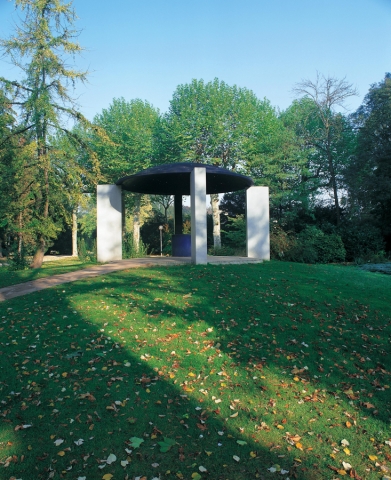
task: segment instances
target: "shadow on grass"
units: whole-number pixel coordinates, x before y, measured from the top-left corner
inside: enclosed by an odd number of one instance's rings
[[[341,469],[340,440],[349,437],[352,452],[359,458],[362,448],[375,448],[382,436],[374,433],[388,429],[390,406],[385,383],[391,365],[386,353],[391,318],[380,313],[385,299],[373,304],[379,311],[348,296],[349,285],[333,285],[327,269],[302,268],[291,273],[289,264],[267,264],[258,266],[180,267],[132,270],[61,286],[1,304],[2,425],[0,434],[1,460],[11,459],[4,471],[11,476],[33,475],[37,478],[101,478],[107,472],[118,478],[139,476],[188,479],[195,473],[215,479],[277,478],[268,468],[277,463],[290,472],[283,477],[303,479],[333,478],[334,473],[324,467],[329,463]],[[373,463],[362,461],[356,470],[366,479],[377,478]],[[177,441],[168,453],[161,453],[157,444],[164,436]],[[118,460],[100,471],[101,462],[114,452]],[[135,450],[127,443],[132,436],[145,441]],[[124,448],[132,450],[125,472],[119,463],[129,456]],[[291,439],[293,435],[302,436],[300,443]],[[205,467],[209,473],[200,473],[199,466]],[[57,438],[65,441],[55,447]]]

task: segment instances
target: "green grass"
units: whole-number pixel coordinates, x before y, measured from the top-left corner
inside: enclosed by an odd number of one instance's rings
[[[93,265],[91,262],[84,262],[78,259],[69,258],[60,260],[46,261],[44,262],[41,269],[32,269],[15,271],[11,271],[4,265],[0,267],[0,288],[2,288],[20,283],[26,282],[53,275],[66,273],[81,269]]]
[[[0,304],[0,478],[43,479],[133,479],[139,477],[169,479],[288,479],[310,480],[346,478],[379,479],[391,474],[391,438],[390,349],[391,319],[390,297],[391,277],[350,267],[310,265],[271,262],[257,265],[159,267],[128,270],[27,295]],[[112,453],[117,460],[106,465],[106,461]]]

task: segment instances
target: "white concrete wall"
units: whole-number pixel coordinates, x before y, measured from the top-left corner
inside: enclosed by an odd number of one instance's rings
[[[265,187],[253,186],[248,189],[246,195],[246,211],[247,233],[247,257],[253,258],[257,258],[265,260],[270,260],[270,232],[269,209],[269,188]]]
[[[206,169],[201,167],[195,167],[191,173],[190,180],[191,202],[191,256],[193,264],[207,264],[207,228],[206,205]]]
[[[122,259],[122,188],[116,185],[97,185],[97,258],[98,262],[108,262]]]

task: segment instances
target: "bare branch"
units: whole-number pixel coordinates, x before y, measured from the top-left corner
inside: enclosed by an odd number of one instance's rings
[[[327,77],[317,72],[315,81],[305,79],[295,85],[292,91],[297,97],[306,97],[312,99],[319,109],[327,109],[333,111],[336,106],[346,109],[344,104],[347,98],[358,95],[357,89],[344,78],[340,79],[328,76]]]

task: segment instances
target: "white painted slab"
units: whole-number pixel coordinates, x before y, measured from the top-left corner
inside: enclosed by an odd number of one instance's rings
[[[122,259],[122,192],[121,187],[114,185],[97,185],[97,258],[98,262],[108,262]]]
[[[247,248],[247,257],[265,260],[270,260],[270,231],[269,208],[269,188],[267,187],[253,186],[248,189],[246,195]]]
[[[207,264],[207,228],[206,205],[206,169],[201,167],[195,167],[191,173],[190,178],[191,204],[191,258],[193,264]]]

